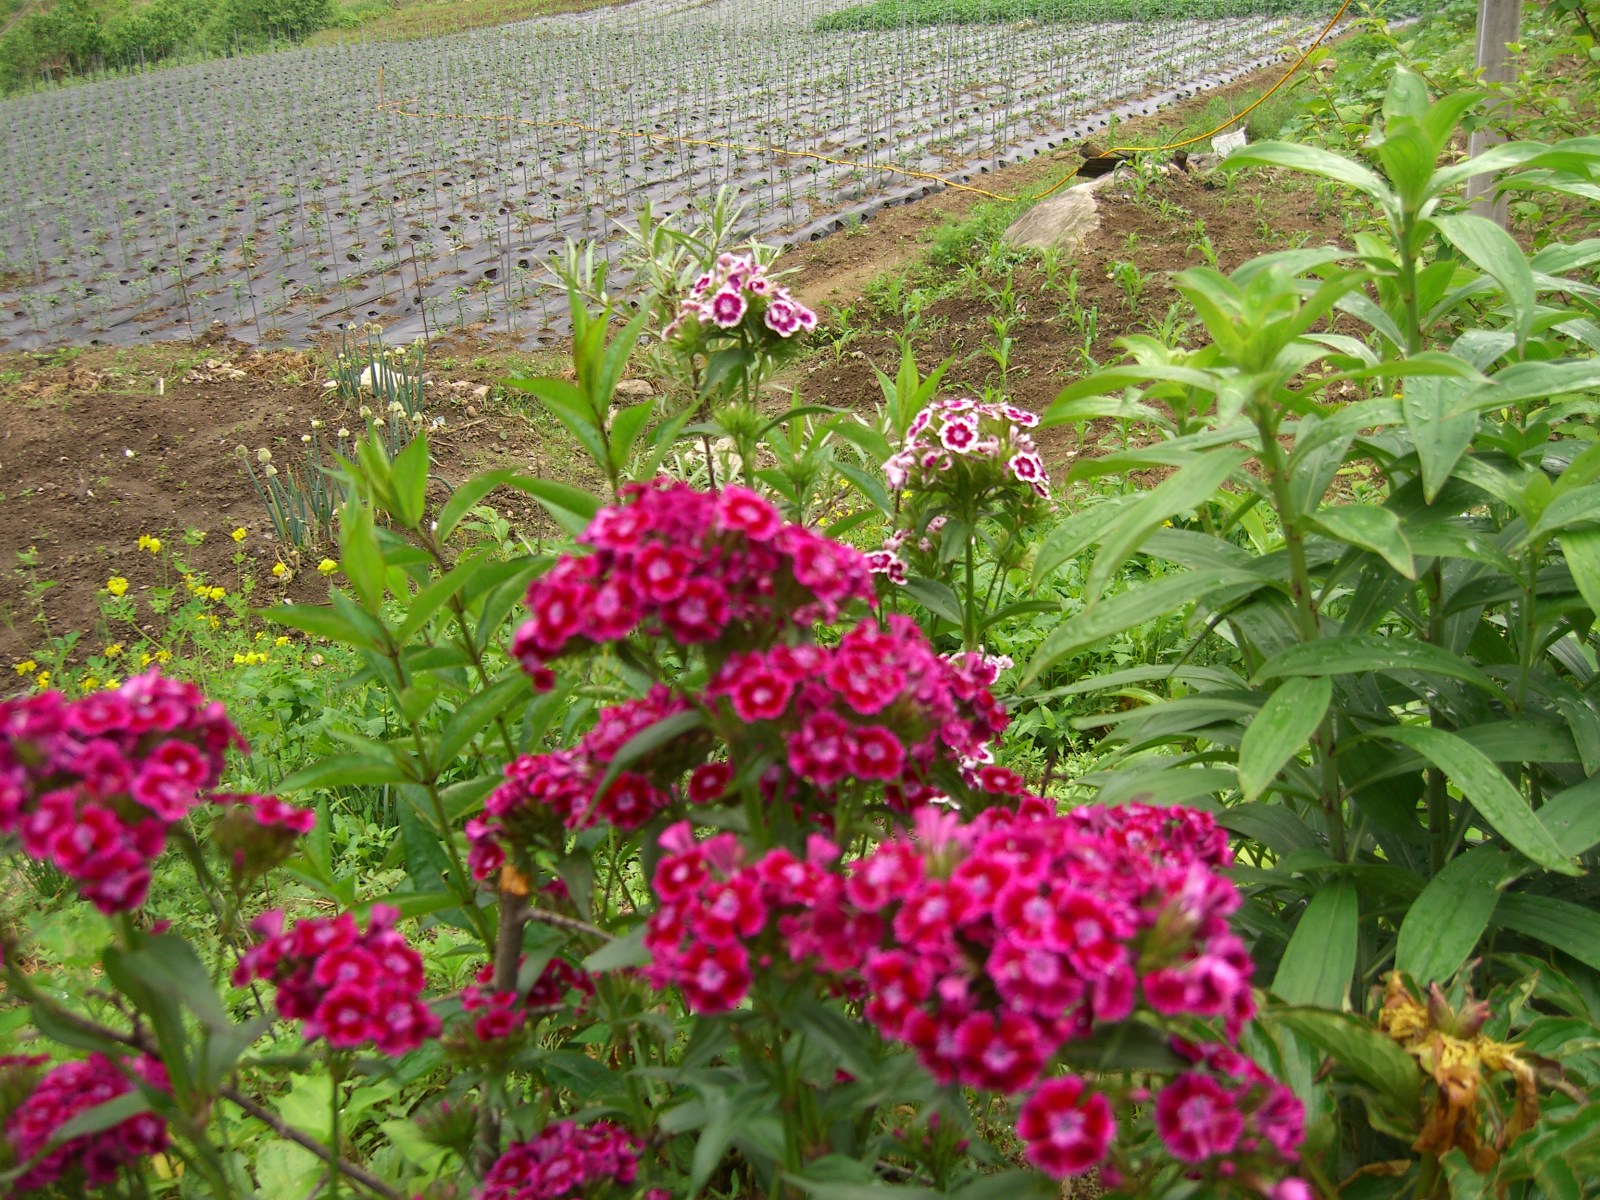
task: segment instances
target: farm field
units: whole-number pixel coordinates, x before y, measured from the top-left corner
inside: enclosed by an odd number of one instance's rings
[[[0,355],[0,1197],[33,1200],[1580,1200],[1600,1182],[1600,8],[1575,0],[1524,11],[1514,81],[1483,86],[1476,0],[1402,21],[1368,12],[1292,61],[1267,46],[1306,22],[1201,0],[1217,21],[1034,24],[1080,0],[877,0],[639,4],[412,45],[313,48],[36,94],[10,108],[81,154],[56,188],[12,168],[37,230],[4,266],[21,327]],[[871,166],[741,158],[722,143],[783,137]],[[146,255],[142,303],[95,311],[101,278]],[[1235,76],[1212,40],[1273,61]],[[1504,211],[1470,197],[1473,178],[1499,189]],[[608,120],[670,135],[620,141]],[[1170,0],[1105,0],[1126,17]]]
[[[1148,111],[1156,99],[1220,80],[1300,35],[1323,9],[1312,4],[1294,15],[1115,23],[977,24],[829,32],[814,28],[838,0],[726,0],[710,5],[647,0],[620,9],[559,16],[427,41],[326,46],[202,64],[21,97],[5,103],[8,149],[0,171],[0,344],[20,349],[78,340],[122,345],[199,334],[219,323],[234,336],[260,345],[300,344],[345,322],[381,321],[398,340],[470,327],[510,334],[531,347],[565,332],[546,266],[568,237],[592,240],[607,254],[646,204],[667,215],[725,184],[749,195],[744,233],[803,241],[939,185],[894,169],[968,181],[1081,134],[1113,110]],[[820,157],[750,153],[730,146],[772,146]]]

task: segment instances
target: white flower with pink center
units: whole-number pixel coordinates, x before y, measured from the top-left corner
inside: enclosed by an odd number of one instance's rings
[[[885,481],[891,489],[898,491],[905,487],[909,479],[909,472],[916,462],[915,456],[907,451],[901,451],[887,460],[884,465]]]
[[[1032,484],[1046,480],[1046,472],[1042,460],[1035,454],[1025,452],[1016,454],[1010,459],[1008,464],[1012,472],[1019,481]]]
[[[766,326],[786,339],[800,330],[799,316],[794,303],[779,295],[769,302],[764,318]]]
[[[718,327],[726,329],[736,327],[743,318],[747,309],[747,303],[740,291],[730,287],[725,287],[714,295],[706,306],[712,320]]]
[[[957,415],[946,419],[940,431],[940,441],[944,448],[955,453],[966,454],[971,452],[980,440],[977,422],[974,418],[964,415]]]

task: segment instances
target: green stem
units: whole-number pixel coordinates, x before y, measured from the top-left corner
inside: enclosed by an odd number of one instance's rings
[[[1450,818],[1445,774],[1439,767],[1431,765],[1426,770],[1426,802],[1429,826],[1430,864],[1433,873],[1437,874],[1447,864],[1450,835]],[[1444,644],[1445,620],[1443,599],[1442,562],[1436,558],[1425,580],[1425,589],[1429,610],[1427,641],[1436,646]],[[1430,724],[1437,729],[1447,722],[1444,714],[1435,704],[1430,704]]]
[[[341,1093],[345,1064],[343,1054],[330,1050],[328,1064],[331,1077],[330,1128],[330,1148],[335,1159],[339,1157],[341,1134]],[[329,1200],[339,1200],[340,1188],[340,1171],[330,1168],[329,1172],[328,1193]]]
[[[963,647],[967,652],[975,652],[978,647],[978,625],[977,602],[975,582],[975,528],[969,523],[967,527],[965,549],[965,577]]]
[[[1254,405],[1254,420],[1259,433],[1260,457],[1282,530],[1289,567],[1291,592],[1301,641],[1309,645],[1322,636],[1300,518],[1290,487],[1288,463],[1277,437],[1277,422],[1270,395],[1257,395]],[[1336,861],[1347,861],[1347,844],[1341,787],[1336,762],[1336,732],[1331,710],[1322,721],[1312,741],[1321,787],[1319,801],[1325,814],[1331,851]]]

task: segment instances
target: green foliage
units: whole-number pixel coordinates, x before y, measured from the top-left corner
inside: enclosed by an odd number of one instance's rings
[[[207,55],[301,39],[333,22],[332,0],[55,0],[25,15],[0,38],[0,91],[24,87],[43,78],[54,80],[106,68],[139,68],[182,54]]]
[[[1496,225],[1459,204],[1466,178],[1498,169],[1514,194],[1592,196],[1600,173],[1600,139],[1500,145],[1469,163],[1439,165],[1475,93],[1430,99],[1419,76],[1396,73],[1362,161],[1305,145],[1267,142],[1234,153],[1229,170],[1271,165],[1328,179],[1374,214],[1352,246],[1268,254],[1225,276],[1207,267],[1180,272],[1174,282],[1210,334],[1201,350],[1174,349],[1146,336],[1125,339],[1129,360],[1066,388],[1044,419],[1062,425],[1104,412],[1132,413],[1145,445],[1078,465],[1079,478],[1153,469],[1172,472],[1160,486],[1046,542],[1035,562],[1042,582],[1080,547],[1098,546],[1090,579],[1105,580],[1135,554],[1171,572],[1158,581],[1107,592],[1090,585],[1083,609],[1047,638],[1028,668],[1033,678],[1105,635],[1160,614],[1187,614],[1191,629],[1225,631],[1231,663],[1202,676],[1173,665],[1168,691],[1117,717],[1110,739],[1121,748],[1089,782],[1104,797],[1210,798],[1224,824],[1243,836],[1253,955],[1283,1002],[1360,1010],[1365,986],[1396,966],[1424,985],[1447,984],[1468,961],[1491,951],[1533,954],[1591,987],[1600,979],[1600,947],[1591,930],[1600,834],[1590,778],[1600,764],[1595,623],[1600,594],[1593,501],[1600,460],[1593,418],[1600,405],[1600,348],[1585,271],[1600,258],[1600,242],[1550,246],[1529,257]],[[1398,1149],[1379,1136],[1342,1143],[1336,1178]],[[1439,1162],[1425,1154],[1403,1195],[1439,1195]],[[1338,483],[1352,465],[1388,482],[1374,494],[1348,494]],[[1271,542],[1258,549],[1241,522],[1251,511],[1266,518]],[[1353,1063],[1349,1049],[1294,1026],[1316,1049]],[[1542,1136],[1581,1116],[1560,1107]]]
[[[819,17],[813,26],[819,31],[837,31],[899,28],[910,25],[1011,23],[1020,21],[1071,22],[1203,20],[1250,15],[1302,14],[1306,9],[1288,0],[874,0]]]

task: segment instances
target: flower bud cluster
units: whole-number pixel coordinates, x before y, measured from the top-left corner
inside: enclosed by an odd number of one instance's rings
[[[294,806],[273,795],[219,793],[211,799],[225,810],[210,828],[209,840],[223,857],[236,884],[242,885],[256,879],[294,854],[296,841],[313,830],[316,820],[316,812]]]

